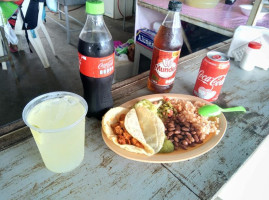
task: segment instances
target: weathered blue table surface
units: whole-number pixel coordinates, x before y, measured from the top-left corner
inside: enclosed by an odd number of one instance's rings
[[[0,200],[15,199],[139,199],[188,199],[192,200],[201,199],[210,199],[237,170],[269,133],[268,121],[269,117],[269,95],[268,91],[269,81],[269,72],[258,69],[248,72],[242,70],[232,61],[231,66],[220,96],[216,103],[223,107],[242,105],[247,109],[247,114],[231,113],[225,113],[228,123],[227,130],[223,138],[217,146],[207,153],[197,158],[182,162],[167,164],[153,164],[137,162],[120,157],[108,148],[102,139],[100,121],[93,119],[87,119],[86,126],[86,133],[85,156],[83,163],[76,169],[70,173],[56,174],[49,171],[45,168],[33,138],[25,136],[31,135],[29,129],[24,127],[0,137],[0,144],[4,144],[16,139],[16,144],[1,148],[0,155]],[[212,50],[227,52],[229,45],[228,41],[181,58],[174,86],[171,93],[192,94],[193,89],[201,61],[207,51]],[[113,96],[115,100],[115,106],[137,97],[150,94],[146,87],[148,72],[113,85]]]

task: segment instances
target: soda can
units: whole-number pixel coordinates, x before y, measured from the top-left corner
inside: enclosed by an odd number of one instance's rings
[[[217,100],[229,69],[230,65],[229,57],[227,56],[223,53],[215,51],[211,51],[207,53],[207,55],[202,61],[200,68],[194,88],[193,92],[195,96],[197,96],[201,98],[210,102]]]

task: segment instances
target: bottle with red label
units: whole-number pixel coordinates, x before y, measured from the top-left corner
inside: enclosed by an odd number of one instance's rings
[[[163,93],[170,92],[173,86],[179,58],[181,49],[183,43],[181,25],[180,14],[182,3],[175,0],[170,0],[168,7],[168,12],[154,39],[154,45],[152,58],[151,62],[150,71],[148,82],[148,89],[156,93]]]
[[[113,79],[114,71],[114,47],[112,37],[109,31],[106,26],[103,18],[104,10],[104,5],[103,1],[98,0],[96,1],[86,1],[86,7],[87,19],[85,24],[79,36],[78,51],[79,62],[80,76],[82,81],[84,93],[84,97],[88,104],[88,110],[87,117],[95,117],[101,119],[103,115],[107,110],[113,106],[113,101],[111,93],[111,88]]]

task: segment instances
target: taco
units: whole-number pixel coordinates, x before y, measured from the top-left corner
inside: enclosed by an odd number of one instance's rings
[[[159,117],[155,114],[145,107],[140,106],[135,108],[129,109],[121,107],[111,108],[104,116],[102,122],[102,127],[103,131],[109,139],[113,141],[116,145],[131,152],[144,154],[150,156],[154,154],[159,152],[162,147],[164,140],[165,136],[163,123]]]
[[[154,149],[155,153],[158,153],[162,147],[165,137],[165,129],[164,125],[162,121],[157,115],[157,114],[151,111],[147,108],[143,106],[139,106],[135,108],[135,109],[138,119],[142,132],[147,144],[151,146]]]
[[[136,115],[135,110],[130,110],[126,108],[121,107],[117,107],[109,110],[104,116],[102,120],[102,127],[103,131],[109,139],[113,141],[116,145],[128,151],[136,153],[144,154],[148,156],[150,156],[154,154],[155,153],[152,147],[151,147],[147,144],[145,140],[141,129],[139,125],[138,119]],[[130,134],[132,138],[129,139],[132,140],[137,140],[143,146],[139,145],[135,146],[135,145],[131,143],[125,142],[125,145],[122,141],[122,138],[120,138],[118,133],[122,131],[119,130],[116,134],[115,130],[120,128],[116,125],[123,126],[124,126],[128,134]],[[125,124],[122,124],[122,120],[120,118],[125,115],[124,121],[123,123]],[[125,122],[128,121],[127,123]]]

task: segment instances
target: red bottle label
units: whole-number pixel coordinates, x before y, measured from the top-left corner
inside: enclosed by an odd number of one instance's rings
[[[78,53],[79,61],[80,72],[84,75],[88,77],[97,78],[101,78],[109,76],[114,73],[114,53],[106,57],[97,58],[95,57],[88,57]]]
[[[167,86],[172,84],[175,78],[176,70],[177,70],[177,66],[180,54],[180,50],[178,51],[167,51],[161,50],[155,47],[154,47],[153,51],[153,55],[151,63],[151,68],[149,77],[151,81],[155,84],[163,86]]]

